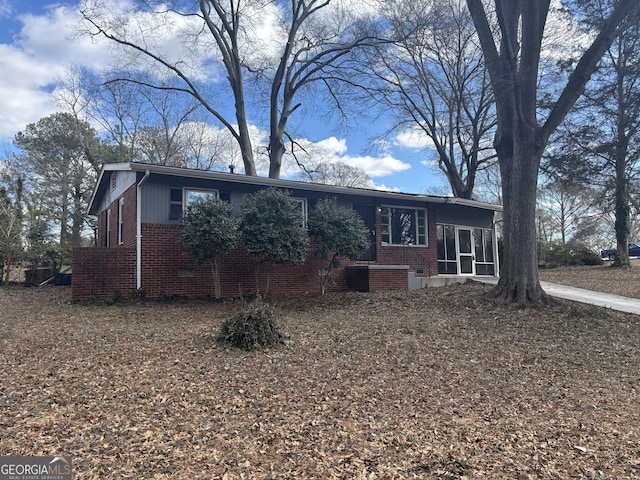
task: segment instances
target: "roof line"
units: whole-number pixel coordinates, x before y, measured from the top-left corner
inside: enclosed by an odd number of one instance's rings
[[[462,205],[497,211],[502,211],[502,206],[478,201],[452,197],[435,196],[423,194],[395,192],[357,187],[351,187],[311,183],[292,180],[277,179],[216,171],[192,169],[135,162],[104,164],[102,168],[89,204],[90,210],[105,172],[110,171],[122,171],[149,172],[159,174],[194,178],[220,180],[243,184],[248,184],[279,187],[348,195],[364,195],[392,199],[404,199],[408,198],[419,199],[433,203]]]

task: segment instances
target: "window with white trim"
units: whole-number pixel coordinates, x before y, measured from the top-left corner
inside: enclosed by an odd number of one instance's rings
[[[301,213],[303,227],[307,228],[308,212],[308,206],[307,199],[304,198],[292,197],[292,201],[293,200],[299,204]]]
[[[120,197],[118,204],[118,243],[120,246],[123,242],[123,229],[124,225],[123,212],[124,199]]]
[[[439,224],[436,226],[437,248],[438,274],[451,274],[456,275],[458,272],[457,264],[456,241],[456,230],[454,225],[449,225]]]
[[[200,189],[184,188],[184,195],[183,199],[184,203],[184,208],[188,207],[189,203],[199,200],[218,199],[219,195],[217,190]]]
[[[109,208],[106,213],[106,218],[105,239],[105,247],[110,247],[111,233],[111,209]]]
[[[427,246],[426,210],[401,207],[382,206],[380,211],[381,217],[382,244],[391,245],[414,246]]]
[[[189,203],[199,199],[213,198],[217,199],[221,198],[217,190],[205,189],[196,189],[184,187],[172,187],[170,190],[170,203],[169,220],[179,220],[184,210],[185,210]]]

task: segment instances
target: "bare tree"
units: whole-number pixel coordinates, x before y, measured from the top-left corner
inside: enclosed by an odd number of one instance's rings
[[[122,76],[116,78],[156,89],[167,89],[192,96],[227,129],[239,145],[246,175],[257,175],[247,109],[246,76],[261,82],[267,80],[269,87],[269,176],[275,178],[280,176],[283,155],[286,151],[287,124],[291,116],[301,105],[301,92],[319,86],[327,87],[331,98],[337,98],[331,88],[331,82],[348,78],[340,73],[350,52],[375,40],[370,29],[362,28],[362,15],[353,14],[346,4],[334,7],[328,0],[292,0],[286,3],[269,0],[198,0],[197,7],[176,0],[162,5],[160,10],[154,10],[147,3],[142,16],[135,17],[135,12],[125,12],[118,18],[105,0],[85,0],[81,12],[89,27],[88,34],[104,37],[162,67],[162,75],[175,77],[179,82],[167,86],[158,81]],[[225,90],[232,94],[235,123],[228,116],[225,96],[211,86],[209,70],[212,64],[223,68],[227,83]],[[169,31],[178,32],[182,56],[164,50],[160,36]],[[275,16],[279,36],[270,42],[260,37],[259,31],[266,19]],[[127,61],[133,67],[141,68],[141,59],[132,58]],[[194,63],[193,59],[199,59],[201,64]]]
[[[638,205],[638,160],[640,152],[640,58],[638,52],[640,48],[640,24],[636,23],[619,34],[607,50],[585,93],[553,139],[562,145],[545,156],[543,167],[544,171],[555,178],[568,179],[579,185],[599,188],[602,223],[609,224],[611,235],[615,235],[618,251],[613,266],[631,267],[626,247],[634,230],[634,212]],[[612,0],[578,0],[573,4],[572,13],[584,17],[585,31],[590,32],[599,29],[616,2]]]
[[[545,217],[549,219],[547,226],[551,231],[559,234],[562,247],[566,246],[568,241],[574,236],[582,221],[593,213],[592,199],[594,192],[576,185],[560,181],[554,181],[546,184],[539,190],[538,201],[539,211],[543,213]],[[553,235],[549,235],[548,241],[553,239]]]
[[[314,164],[306,162],[304,172],[301,176],[303,181],[322,184],[361,188],[373,188],[374,185],[372,180],[367,173],[363,169],[351,166],[339,161],[331,161],[325,160]]]
[[[457,0],[422,0],[409,2],[397,0],[386,4],[385,15],[396,38],[393,45],[382,45],[375,53],[375,57],[366,59],[365,74],[376,83],[370,90],[378,103],[387,107],[397,119],[391,131],[412,130],[429,138],[430,148],[436,152],[437,165],[447,178],[454,197],[472,198],[477,172],[495,160],[495,153],[490,141],[495,125],[495,115],[493,97],[487,72],[471,18],[464,4]]]
[[[5,285],[9,284],[12,267],[20,258],[23,248],[22,242],[23,234],[23,179],[9,159],[3,159],[0,171],[0,283],[2,283],[4,267],[4,281]]]
[[[495,295],[505,301],[521,304],[544,302],[549,299],[540,286],[537,266],[536,229],[536,204],[537,184],[540,161],[550,137],[582,94],[587,83],[607,49],[622,30],[628,27],[629,21],[636,21],[640,3],[635,0],[619,0],[588,48],[580,58],[570,75],[566,86],[552,106],[547,117],[541,120],[538,115],[538,87],[542,40],[550,6],[550,0],[496,0],[489,2],[494,9],[493,13],[486,11],[484,0],[466,0],[479,37],[496,100],[497,126],[494,142],[501,170],[504,207],[504,247],[501,277],[494,291]],[[498,31],[492,29],[492,14],[497,21]]]
[[[55,91],[55,95],[60,105],[69,110],[80,120],[90,120],[98,124],[108,135],[109,145],[117,147],[111,150],[117,158],[111,159],[116,161],[134,160],[149,163],[178,166],[192,166],[188,157],[195,151],[205,148],[191,143],[200,140],[210,142],[210,138],[205,139],[204,135],[196,136],[190,127],[190,132],[186,131],[201,115],[202,106],[172,90],[168,80],[163,80],[161,89],[147,89],[136,82],[112,81],[107,82],[85,70],[70,70]],[[141,82],[146,78],[143,74],[133,72],[126,75]],[[210,166],[218,166],[219,162],[207,161]],[[105,157],[104,162],[112,160]]]
[[[66,111],[71,113],[79,120],[91,121],[106,133],[107,143],[117,146],[119,161],[131,160],[134,156],[137,139],[137,133],[144,125],[143,121],[149,113],[150,106],[139,93],[139,88],[132,88],[124,82],[119,82],[105,84],[101,78],[85,69],[68,67],[65,76],[58,79],[58,86],[53,93],[58,104]]]
[[[235,169],[240,162],[241,158],[238,145],[225,129],[220,130],[200,120],[185,123],[179,131],[179,140],[183,146],[183,156],[188,167],[203,170],[218,170]]]
[[[283,155],[287,151],[285,139],[290,137],[287,131],[287,124],[291,115],[301,106],[300,95],[303,90],[308,90],[314,85],[325,87],[330,99],[337,103],[337,110],[340,110],[339,99],[331,85],[335,82],[350,82],[350,54],[353,50],[373,45],[384,41],[381,36],[375,34],[374,22],[368,23],[364,28],[362,18],[358,15],[353,13],[347,4],[342,5],[338,2],[336,7],[329,9],[330,0],[292,0],[289,15],[292,19],[288,22],[286,43],[279,60],[275,65],[262,72],[270,72],[269,120],[270,132],[268,151],[270,159],[269,177],[279,178]]]
[[[232,0],[225,2],[199,0],[197,10],[190,5],[182,4],[186,10],[179,10],[180,2],[160,5],[158,11],[148,4],[135,4],[147,8],[141,12],[136,11],[114,12],[112,3],[99,0],[86,0],[80,11],[88,25],[87,34],[104,37],[125,48],[127,52],[140,55],[160,67],[161,71],[157,77],[137,78],[123,72],[111,81],[124,81],[155,89],[167,89],[192,96],[229,131],[240,145],[246,175],[256,175],[255,166],[245,107],[242,56],[240,52],[241,32],[242,0]],[[206,86],[198,78],[197,67],[184,60],[190,56],[202,58],[199,49],[212,47],[212,41],[220,55],[220,62],[224,68],[233,97],[237,124],[232,123],[225,113],[223,103],[215,96],[209,97]],[[193,30],[180,32],[181,38],[176,40],[184,50],[184,58],[174,58],[164,52],[161,43],[161,36],[172,30],[177,19],[182,19],[184,23],[193,26]],[[181,83],[169,86],[162,84],[161,77],[174,76]],[[133,67],[142,68],[140,59],[133,57],[127,62]],[[129,23],[129,18],[134,18],[134,28]]]

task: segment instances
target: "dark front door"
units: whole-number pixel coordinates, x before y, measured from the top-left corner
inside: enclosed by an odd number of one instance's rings
[[[375,207],[370,205],[359,205],[354,205],[354,209],[362,218],[369,232],[370,246],[361,256],[358,260],[361,261],[367,261],[372,262],[376,260],[376,248],[375,225]]]

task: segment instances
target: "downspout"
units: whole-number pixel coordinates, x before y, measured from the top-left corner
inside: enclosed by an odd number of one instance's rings
[[[141,241],[142,237],[141,228],[141,216],[142,212],[141,197],[141,187],[150,175],[150,171],[146,170],[142,179],[138,182],[136,190],[136,288],[138,291],[142,288],[141,279]]]
[[[493,216],[492,231],[494,249],[495,269],[495,277],[498,278],[500,277],[500,272],[499,251],[497,230],[497,225],[501,220],[496,219],[497,214],[494,210]]]

